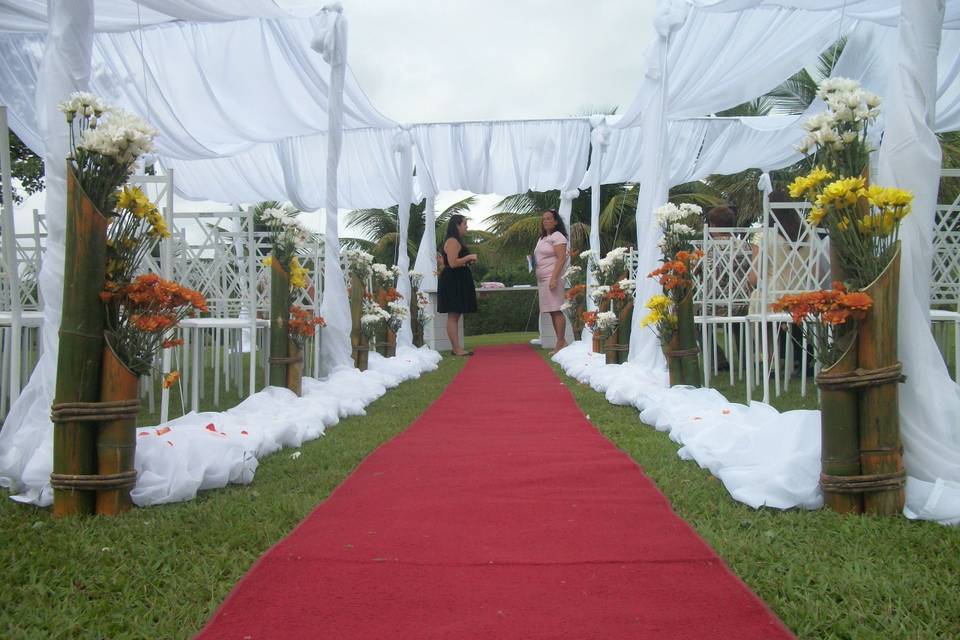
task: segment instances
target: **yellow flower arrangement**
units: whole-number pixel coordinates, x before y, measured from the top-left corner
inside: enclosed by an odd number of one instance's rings
[[[673,302],[667,295],[661,294],[656,294],[649,299],[644,306],[651,311],[645,317],[640,320],[640,326],[644,328],[653,326],[655,331],[662,341],[669,341],[670,336],[677,326],[677,317],[673,312]]]
[[[913,197],[910,192],[899,188],[868,185],[864,176],[843,177],[831,181],[834,174],[820,166],[807,175],[798,177],[789,187],[791,196],[805,198],[814,203],[806,218],[810,226],[826,228],[842,262],[847,266],[847,280],[854,288],[864,286],[875,279],[886,266],[897,242],[900,223],[910,212]]]
[[[290,284],[292,288],[303,289],[307,287],[309,283],[308,276],[308,271],[303,267],[301,265],[297,257],[295,256],[291,258],[290,269]]]

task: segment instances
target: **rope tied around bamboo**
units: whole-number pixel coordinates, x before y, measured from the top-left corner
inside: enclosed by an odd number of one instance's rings
[[[674,350],[666,349],[663,350],[665,356],[677,358],[687,357],[689,356],[698,355],[700,351],[698,347],[695,346],[690,348]]]
[[[270,356],[267,361],[271,364],[294,364],[303,362],[303,355],[297,355],[295,356]]]
[[[820,485],[823,490],[841,493],[862,493],[888,489],[898,489],[904,486],[906,473],[904,469],[890,473],[849,476],[840,476],[821,473],[820,478]]]
[[[875,369],[868,369],[858,368],[850,372],[845,372],[818,374],[816,378],[817,385],[823,390],[839,390],[865,388],[906,382],[906,377],[902,372],[902,364],[898,362],[892,365]]]
[[[135,470],[132,470],[113,474],[76,475],[51,473],[50,480],[52,488],[64,490],[77,490],[96,491],[132,488],[136,483],[137,475]]]
[[[134,419],[140,414],[140,399],[129,399],[120,401],[56,403],[51,408],[51,421],[55,423],[86,422],[98,422],[111,420]]]

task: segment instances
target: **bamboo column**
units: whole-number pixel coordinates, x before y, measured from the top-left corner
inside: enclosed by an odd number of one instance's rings
[[[101,422],[97,432],[97,470],[101,487],[96,494],[96,513],[103,515],[117,515],[131,509],[130,489],[136,484],[136,473],[134,467],[136,422],[139,411],[139,376],[124,365],[113,349],[108,335],[104,347],[100,396],[101,406]]]
[[[362,281],[355,275],[350,276],[350,304],[352,325],[351,334],[352,353],[356,367],[362,371],[367,370],[369,347],[368,342],[362,330],[361,319],[363,311],[363,297],[365,289]]]
[[[691,291],[681,301],[676,304],[677,328],[664,352],[667,358],[671,386],[679,384],[697,387],[702,386],[701,369],[698,356],[699,350],[696,339],[696,326],[694,320],[693,295]]]
[[[412,334],[412,340],[414,347],[421,348],[425,343],[423,326],[419,319],[418,290],[412,288],[409,308]]]
[[[625,305],[618,314],[618,323],[616,328],[612,335],[606,340],[605,350],[607,364],[621,364],[626,362],[629,350],[630,335],[631,327],[631,316],[633,308],[632,302]]]
[[[821,430],[821,468],[820,483],[824,496],[825,506],[838,513],[861,513],[863,509],[862,493],[850,490],[849,481],[861,475],[859,422],[859,394],[856,388],[838,382],[856,375],[857,363],[857,351],[855,343],[850,346],[836,363],[820,371],[816,380],[820,390]]]
[[[51,480],[54,496],[53,513],[55,517],[94,513],[95,495],[84,482],[82,477],[97,474],[95,427],[81,404],[94,403],[100,399],[101,368],[103,347],[104,310],[99,295],[104,288],[106,232],[109,221],[94,205],[84,192],[68,162],[67,167],[67,199],[63,297],[56,381],[52,419],[54,423],[54,456]]]
[[[289,335],[288,331],[289,315],[290,283],[290,275],[275,255],[271,261],[271,312],[270,335],[269,380],[271,386],[286,386],[287,380],[287,374]]]
[[[859,367],[870,381],[860,392],[859,416],[860,430],[860,461],[863,475],[873,477],[863,495],[865,513],[880,515],[895,515],[901,513],[904,505],[904,470],[899,429],[898,384],[902,379],[900,363],[897,358],[898,312],[900,253],[899,244],[891,261],[881,275],[863,290],[873,299],[873,308],[859,327],[857,346]]]
[[[292,391],[298,396],[302,396],[302,382],[304,365],[303,358],[303,352],[299,344],[291,338],[288,342],[288,355],[290,361],[286,368],[286,381],[285,386]]]

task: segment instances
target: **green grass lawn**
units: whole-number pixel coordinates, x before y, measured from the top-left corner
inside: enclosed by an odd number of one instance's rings
[[[197,632],[253,562],[313,510],[372,450],[402,431],[433,402],[467,361],[463,358],[443,358],[437,371],[404,383],[367,407],[367,416],[346,418],[320,438],[303,445],[299,459],[291,459],[290,448],[261,460],[253,484],[205,492],[191,502],[137,509],[120,517],[53,520],[48,511],[0,498],[0,582],[4,585],[0,615],[0,638],[7,640],[32,639],[148,639],[190,638]]]
[[[367,407],[367,416],[347,418],[321,438],[304,445],[296,461],[288,448],[262,460],[252,485],[205,492],[192,502],[139,509],[118,518],[52,519],[48,511],[0,499],[0,578],[5,587],[0,614],[0,638],[188,638],[195,634],[255,560],[284,536],[338,485],[373,449],[404,430],[437,397],[469,359],[445,357],[437,371],[401,385]],[[732,500],[718,481],[694,463],[680,460],[668,436],[640,423],[635,409],[610,405],[602,396],[559,372],[592,422],[617,446],[637,460],[684,517],[801,638],[956,638],[960,623],[960,530],[897,518],[841,517],[828,512],[754,510]],[[467,337],[466,347],[529,341],[536,333]]]
[[[902,517],[889,518],[841,516],[825,510],[816,511],[752,509],[731,499],[721,483],[707,471],[677,456],[678,445],[665,434],[641,423],[634,408],[610,405],[602,395],[564,375],[558,366],[551,363],[558,375],[569,385],[581,409],[601,432],[642,466],[675,508],[800,638],[873,639],[960,638],[960,530],[928,522],[912,522]],[[774,400],[773,404],[787,410],[800,403],[798,391]]]

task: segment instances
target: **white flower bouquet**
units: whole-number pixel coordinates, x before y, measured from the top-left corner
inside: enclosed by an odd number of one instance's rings
[[[374,300],[368,298],[364,300],[361,318],[361,329],[368,340],[373,340],[377,334],[386,324],[390,320],[391,314]]]
[[[680,251],[693,251],[693,243],[701,232],[702,228],[702,208],[697,205],[686,203],[678,205],[668,202],[655,210],[655,216],[662,235],[658,245],[665,257],[670,259]]]
[[[118,190],[129,178],[138,159],[154,150],[154,138],[159,132],[144,120],[123,110],[106,105],[95,95],[83,91],[72,94],[58,105],[58,109],[63,113],[70,128],[70,155],[68,159],[79,183],[88,197],[104,215],[111,215],[115,209]]]
[[[349,283],[350,276],[355,275],[363,284],[371,276],[373,269],[373,256],[367,252],[357,249],[348,249],[343,251],[343,255],[347,263],[347,270],[344,275],[345,279]]]

